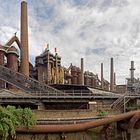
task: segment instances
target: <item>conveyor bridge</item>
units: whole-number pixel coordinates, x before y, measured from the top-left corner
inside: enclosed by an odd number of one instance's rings
[[[29,93],[33,92],[37,92],[52,93],[60,93],[60,91],[53,88],[49,86],[34,79],[29,77],[27,77],[24,75],[18,72],[16,72],[6,67],[0,66],[0,79],[20,89],[24,91]]]

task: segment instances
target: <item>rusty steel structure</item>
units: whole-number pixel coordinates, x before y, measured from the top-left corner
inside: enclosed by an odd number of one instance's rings
[[[9,40],[8,41],[6,44],[6,45],[3,46],[8,47],[10,47],[15,41],[20,49],[21,49],[21,44],[17,36],[16,35],[16,34]]]
[[[35,78],[36,76],[38,81],[43,82],[47,84],[63,84],[64,82],[64,70],[62,66],[61,65],[61,58],[56,51],[55,55],[53,55],[49,50],[48,44],[47,47],[44,52],[40,55],[36,57],[36,61],[35,68],[37,72]]]
[[[14,71],[18,72],[18,56],[19,58],[18,50],[13,46],[11,46],[7,51],[7,68],[8,68]],[[8,88],[13,89],[11,88],[16,88],[14,86],[10,85],[8,85]]]
[[[42,92],[46,94],[47,93],[60,93],[60,91],[55,89],[52,87],[38,81],[32,78],[26,76],[18,72],[16,72],[16,71],[3,66],[0,66],[0,79],[20,89],[23,91],[27,92],[28,93],[40,93]]]
[[[19,71],[19,61],[18,59],[20,55],[18,50],[19,49],[14,46],[11,45],[15,42],[16,42],[20,50],[21,47],[19,39],[14,35],[5,45],[0,45],[0,64],[1,66],[5,66],[10,69],[17,72]],[[14,87],[8,84],[7,86],[6,83],[3,81],[1,81],[0,84],[0,88],[7,88],[11,89],[14,88]]]
[[[84,60],[85,59],[81,58],[81,63],[80,67],[71,64],[69,68],[66,68],[61,65],[61,58],[56,50],[54,55],[49,49],[49,44],[42,54],[36,57],[35,66],[31,65],[31,63],[29,68],[29,63],[28,48],[29,50],[28,41],[28,17],[27,2],[22,0],[21,5],[21,26],[20,41],[15,35],[4,45],[0,45],[0,88],[7,88],[11,89],[16,88],[22,90],[27,96],[23,96],[1,97],[1,101],[6,104],[9,101],[14,100],[19,102],[19,99],[25,103],[25,100],[30,105],[28,101],[33,105],[38,107],[43,106],[42,108],[45,109],[49,106],[54,106],[55,109],[62,108],[67,105],[70,109],[78,107],[81,108],[88,109],[93,105],[97,103],[96,101],[99,100],[98,102],[102,102],[108,99],[111,100],[112,106],[110,106],[110,109],[114,108],[118,108],[118,104],[122,109],[122,103],[124,96],[114,94],[116,82],[116,77],[114,71],[114,65],[113,58],[111,58],[110,75],[110,83],[104,79],[103,70],[103,63],[101,63],[101,79],[99,79],[98,74],[88,71],[84,71]],[[118,122],[126,120],[127,124],[120,125],[122,129],[127,130],[128,132],[132,131],[140,117],[140,111],[131,112],[104,118],[99,120],[78,124],[67,124],[63,125],[59,124],[55,125],[37,125],[32,128],[27,130],[25,127],[18,127],[16,132],[28,133],[56,133],[84,131],[89,129],[107,125],[113,122]],[[53,83],[55,85],[59,85],[60,89],[62,89],[61,85],[73,85],[69,88],[78,88],[78,84],[80,88],[85,88],[89,89],[83,92],[77,90],[72,93],[72,90],[65,92],[62,90],[57,89],[53,87]],[[130,69],[131,73],[131,84],[133,83],[134,75],[134,63],[132,60]],[[19,48],[12,45],[15,41]],[[108,91],[110,90],[112,92],[105,93],[105,90]],[[20,54],[18,53],[18,49],[20,50]],[[116,101],[112,103],[115,99]],[[32,75],[32,78],[29,76]],[[91,100],[91,104],[89,103]]]
[[[85,59],[81,58],[81,66],[79,67],[72,65],[68,68],[61,66],[61,58],[56,51],[53,55],[49,49],[49,45],[47,45],[47,48],[43,53],[36,57],[35,66],[34,66],[30,64],[29,60],[28,51],[29,47],[28,44],[28,15],[27,2],[22,0],[21,5],[21,24],[20,41],[17,36],[16,38],[16,33],[3,47],[5,48],[0,49],[0,56],[1,58],[0,63],[2,66],[6,66],[11,69],[17,71],[15,72],[20,72],[27,77],[32,76],[32,78],[49,85],[52,84],[62,84],[79,85],[83,85],[108,91],[114,91],[115,85],[114,69],[113,58],[111,58],[111,72],[110,83],[106,80],[104,79],[103,74],[103,62],[101,65],[101,79],[98,78],[98,75],[88,71],[84,71],[84,60]],[[9,53],[7,50],[12,47],[12,43],[16,42],[19,48],[20,52],[21,53],[17,55],[13,55],[13,53]],[[1,81],[0,82],[0,87],[5,87],[5,82]],[[4,62],[5,55],[6,55],[8,62],[6,65]],[[17,62],[18,57],[21,60]],[[109,90],[109,86],[110,84],[110,88]]]

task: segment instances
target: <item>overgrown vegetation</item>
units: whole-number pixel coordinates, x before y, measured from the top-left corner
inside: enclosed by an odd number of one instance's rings
[[[31,110],[32,109],[27,108],[23,109],[17,109],[13,106],[1,107],[0,105],[0,135],[2,140],[6,140],[9,135],[12,137],[15,137],[16,135],[16,127],[20,125],[23,125],[27,127],[28,128],[29,128],[36,124],[36,120]]]
[[[126,107],[127,110],[133,110],[137,109],[137,105],[133,103],[129,103]]]
[[[98,112],[97,116],[104,117],[108,115],[109,113],[106,111],[102,110],[98,110]]]
[[[97,138],[97,134],[93,132],[92,135],[92,140],[96,140]]]

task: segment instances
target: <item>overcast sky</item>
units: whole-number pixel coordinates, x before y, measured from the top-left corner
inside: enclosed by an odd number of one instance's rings
[[[104,77],[109,80],[110,66],[110,58],[113,57],[114,59],[116,75],[117,75],[117,84],[123,84],[126,82],[125,78],[129,76],[130,61],[133,60],[135,61],[135,65],[136,71],[135,73],[136,77],[140,77],[140,32],[140,0],[28,0],[29,26],[29,43],[30,61],[34,64],[34,58],[42,52],[45,48],[47,43],[51,44],[50,45],[50,49],[53,53],[56,46],[59,54],[62,58],[62,65],[68,67],[72,62],[74,66],[75,65],[80,66],[80,59],[82,56],[85,60],[85,69],[91,71],[100,75],[100,63],[104,62]],[[17,32],[18,37],[20,34],[20,0],[0,0],[0,40],[0,44],[5,44],[9,38],[13,36],[14,32]]]

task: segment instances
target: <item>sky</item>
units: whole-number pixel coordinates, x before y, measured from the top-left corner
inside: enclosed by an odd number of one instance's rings
[[[135,61],[135,69],[136,67],[135,76],[136,78],[140,77],[140,17],[139,19],[140,11],[140,0],[27,0],[28,4],[29,34],[29,49],[30,61],[34,64],[35,57],[43,52],[49,42],[50,47],[50,51],[54,53],[54,49],[56,46],[58,54],[62,57],[62,66],[69,67],[70,63],[77,66],[80,66],[80,58],[84,58],[85,70],[88,70],[100,76],[100,64],[104,62],[104,75],[105,79],[109,80],[110,72],[110,58],[113,56],[116,75],[117,84],[126,84],[126,78],[130,76],[129,67],[130,69],[130,61]],[[20,39],[20,0],[0,0],[1,5],[0,8],[0,44],[5,44],[17,31],[17,35]]]

